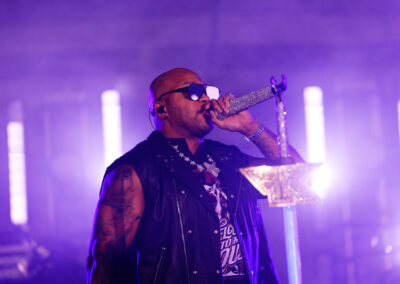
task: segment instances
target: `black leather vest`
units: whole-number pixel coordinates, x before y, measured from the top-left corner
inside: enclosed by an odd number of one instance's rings
[[[190,167],[177,155],[160,132],[155,131],[143,142],[114,162],[106,171],[110,171],[118,165],[129,164],[133,166],[141,181],[145,198],[145,209],[132,249],[133,254],[131,272],[138,283],[222,283],[219,234],[219,222],[214,210],[212,197],[207,194],[201,184],[194,184],[192,180],[193,174]],[[202,146],[213,157],[221,171],[219,176],[228,196],[228,207],[239,238],[249,278],[251,283],[279,283],[270,255],[257,200],[258,196],[256,190],[238,173],[238,168],[247,166],[250,157],[242,153],[234,146],[229,146],[210,140],[205,140]]]

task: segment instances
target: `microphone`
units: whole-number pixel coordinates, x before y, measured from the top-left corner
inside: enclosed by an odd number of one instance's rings
[[[214,110],[216,115],[219,120],[223,120],[228,117],[248,108],[251,106],[255,105],[271,98],[283,91],[286,90],[287,84],[286,77],[282,74],[282,81],[280,85],[276,85],[276,81],[272,76],[271,81],[271,86],[255,91],[237,98],[231,98],[230,103],[229,112],[226,114],[222,113],[218,113]]]

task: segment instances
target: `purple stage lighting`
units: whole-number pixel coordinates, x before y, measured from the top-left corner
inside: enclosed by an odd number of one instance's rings
[[[102,93],[102,105],[103,127],[104,150],[105,162],[106,167],[115,159],[119,157],[122,153],[122,145],[121,122],[120,95],[118,91],[114,90],[107,90]]]
[[[324,163],[313,175],[312,188],[318,195],[319,197],[324,198],[326,195],[326,191],[330,184],[331,180],[331,176],[329,168],[326,163],[325,142],[324,114],[323,97],[323,93],[321,88],[316,86],[312,86],[304,88],[305,117],[306,121],[306,126],[308,161],[314,163]]]
[[[27,214],[26,182],[25,162],[24,143],[24,130],[23,123],[18,121],[13,121],[8,123],[7,127],[8,145],[9,169],[10,195],[10,214],[12,222],[17,225],[23,225],[27,224],[28,217]]]

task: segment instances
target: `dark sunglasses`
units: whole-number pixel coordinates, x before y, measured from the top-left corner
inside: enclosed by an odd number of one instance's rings
[[[217,87],[212,86],[208,86],[205,84],[197,84],[193,83],[188,86],[184,87],[164,93],[158,98],[155,100],[159,100],[164,96],[171,93],[180,92],[185,92],[189,94],[189,98],[194,101],[198,101],[204,92],[211,99],[218,99],[220,95],[219,90]]]

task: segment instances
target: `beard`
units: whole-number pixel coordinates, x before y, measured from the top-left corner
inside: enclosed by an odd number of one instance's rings
[[[181,107],[177,108],[170,108],[168,120],[171,127],[176,129],[178,132],[183,133],[190,136],[198,138],[203,138],[212,131],[214,125],[211,121],[211,117],[209,111],[209,107],[205,106],[199,110],[189,109]]]
[[[212,122],[210,121],[210,117],[205,114],[203,112],[199,113],[194,117],[182,117],[179,123],[178,127],[182,129],[185,129],[188,134],[189,132],[191,136],[199,138],[203,138],[212,131],[214,126]]]
[[[210,133],[213,129],[214,125],[210,120],[205,117],[204,118],[205,122],[196,124],[192,122],[186,127],[193,136],[199,138],[203,138]]]
[[[195,137],[199,138],[203,138],[207,135],[212,131],[214,126],[213,123],[210,122],[207,127],[201,127],[203,128],[198,127],[197,131],[195,131],[193,132]]]

